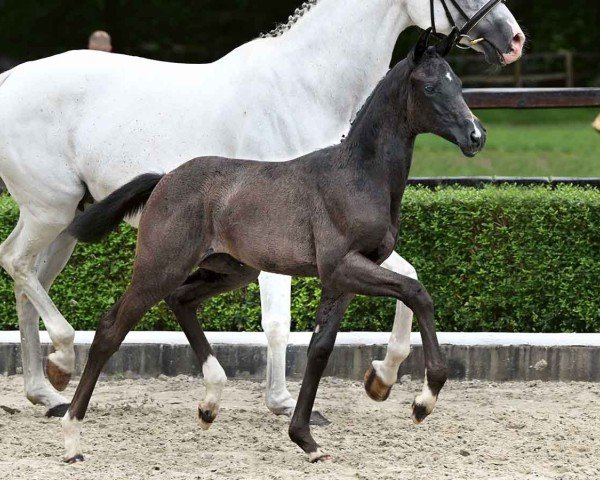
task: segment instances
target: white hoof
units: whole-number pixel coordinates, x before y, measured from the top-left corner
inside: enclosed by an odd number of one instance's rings
[[[267,398],[266,404],[268,409],[275,415],[284,415],[290,417],[293,415],[296,405],[296,400],[292,398],[290,394],[286,392],[288,394],[276,399],[271,399]]]
[[[317,451],[309,453],[309,462],[312,463],[333,463],[333,457],[329,454],[322,452],[319,448]]]

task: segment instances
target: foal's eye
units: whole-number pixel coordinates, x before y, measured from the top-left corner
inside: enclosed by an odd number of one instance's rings
[[[425,87],[425,91],[430,94],[434,92],[435,89],[433,85],[429,84],[426,84]]]

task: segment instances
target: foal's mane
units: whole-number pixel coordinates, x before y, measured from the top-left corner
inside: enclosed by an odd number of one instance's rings
[[[302,16],[309,12],[311,8],[317,4],[318,0],[307,0],[299,7],[295,10],[293,14],[288,17],[288,22],[285,24],[281,24],[276,27],[268,33],[261,33],[260,38],[278,37],[283,35],[283,34],[291,29],[293,25],[297,23]]]
[[[347,137],[349,137],[355,129],[361,124],[363,119],[368,115],[371,105],[375,103],[381,104],[387,102],[387,94],[393,85],[400,78],[406,79],[414,66],[412,59],[410,57],[404,59],[391,69],[387,73],[379,82],[373,91],[366,100],[351,122],[351,127]],[[379,109],[381,105],[373,105],[375,109]]]

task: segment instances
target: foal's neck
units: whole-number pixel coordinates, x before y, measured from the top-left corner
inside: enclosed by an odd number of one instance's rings
[[[356,113],[377,82],[389,68],[395,44],[400,33],[412,23],[399,1],[385,0],[318,0],[318,2],[281,36],[272,40],[278,43],[277,55],[281,55],[279,60],[297,72],[297,76],[290,73],[288,78],[296,78],[302,81],[300,88],[310,91],[319,105],[328,105],[328,110],[338,116],[341,122],[348,122]]]
[[[390,192],[392,204],[400,202],[409,174],[416,134],[411,127],[407,114],[408,83],[409,69],[406,60],[386,76],[377,87],[358,114],[346,139],[341,146],[361,176],[368,176]]]

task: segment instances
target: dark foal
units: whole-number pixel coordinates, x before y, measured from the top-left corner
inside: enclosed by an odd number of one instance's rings
[[[297,405],[289,429],[290,438],[308,454],[311,461],[331,459],[319,447],[311,435],[309,421],[319,382],[332,350],[342,317],[355,294],[393,297],[402,301],[416,314],[422,336],[426,368],[426,385],[413,404],[413,419],[420,423],[432,410],[448,375],[435,334],[433,302],[420,282],[378,266],[393,250],[398,232],[400,205],[409,171],[415,136],[430,131],[459,145],[465,155],[472,156],[482,149],[486,139],[483,128],[462,98],[461,83],[444,59],[455,39],[455,35],[435,47],[427,47],[428,31],[408,57],[386,75],[359,113],[346,139],[340,144],[289,162],[267,163],[210,157],[192,160],[166,175],[150,174],[138,177],[80,216],[69,229],[81,241],[95,241],[116,227],[121,219],[146,204],[141,217],[133,278],[125,294],[101,321],[89,353],[89,359],[64,422],[67,462],[82,460],[79,442],[80,422],[84,417],[95,383],[106,361],[145,313],[164,297],[175,311],[203,366],[208,393],[198,413],[203,426],[209,426],[216,416],[225,376],[214,356],[196,318],[196,310],[204,299],[254,282],[260,270],[295,276],[317,276],[323,289],[314,332],[308,351],[308,362]],[[378,378],[368,378],[367,388],[377,388]]]

